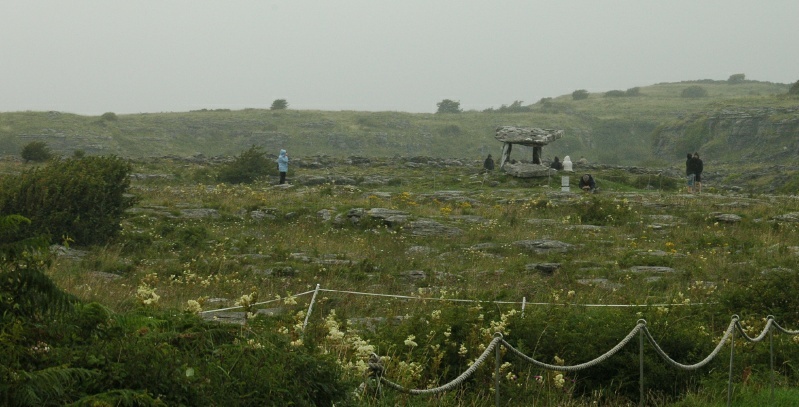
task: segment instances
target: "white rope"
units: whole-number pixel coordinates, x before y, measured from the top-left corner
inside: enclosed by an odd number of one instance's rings
[[[218,312],[231,310],[236,309],[244,308],[244,306],[236,306],[224,308],[209,310],[198,312],[201,314]],[[285,299],[275,299],[271,300],[255,303],[250,306],[254,306],[261,305],[276,302],[284,300]],[[286,298],[294,297],[298,297],[309,294],[313,293],[315,291],[309,291],[302,293],[293,295]]]
[[[657,353],[672,366],[686,370],[692,370],[700,368],[706,365],[717,356],[723,346],[733,333],[736,328],[742,329],[738,316],[734,314],[727,329],[715,349],[704,359],[696,364],[688,365],[677,362],[667,355],[655,340],[647,328],[645,320],[639,320],[636,326],[616,345],[607,352],[592,360],[581,364],[567,366],[547,364],[524,354],[505,341],[500,334],[497,334],[477,360],[465,371],[461,375],[449,382],[439,387],[428,389],[408,389],[381,376],[381,381],[396,390],[415,395],[440,393],[449,390],[461,384],[483,363],[495,346],[504,345],[510,352],[535,365],[550,370],[571,372],[588,368],[603,362],[612,356],[629,343],[636,334],[643,332],[654,347]],[[756,342],[763,339],[773,324],[780,330],[791,335],[799,335],[799,331],[791,331],[781,328],[769,315],[769,321],[763,331],[758,337],[753,338],[743,335],[748,339]]]
[[[488,345],[485,350],[469,368],[456,378],[449,382],[439,387],[427,389],[408,389],[383,377],[380,378],[382,382],[396,390],[415,395],[430,394],[434,394],[444,392],[453,389],[461,384],[478,369],[498,344],[503,341],[501,335],[497,335]]]
[[[705,303],[683,303],[635,304],[590,304],[568,303],[528,302],[527,300],[520,301],[497,301],[442,298],[385,294],[342,290],[324,289],[320,289],[320,291],[360,295],[383,297],[402,299],[409,299],[427,301],[441,301],[458,302],[481,303],[501,304],[524,305],[553,306],[597,307],[638,307],[693,306],[708,305]]]
[[[727,329],[715,349],[704,359],[696,364],[688,365],[677,362],[668,356],[660,347],[646,327],[643,328],[645,334],[659,355],[668,363],[675,367],[687,370],[694,370],[702,367],[709,363],[720,351],[724,344],[725,344],[732,334],[738,321],[737,316],[734,316]]]
[[[588,368],[603,362],[615,354],[629,342],[640,330],[645,328],[645,322],[639,322],[630,332],[626,337],[621,340],[618,344],[602,355],[590,361],[575,365],[568,366],[547,364],[526,355],[512,346],[504,340],[502,342],[503,345],[519,357],[531,363],[540,367],[552,370],[572,372]]]
[[[320,288],[319,291],[348,294],[400,299],[405,299],[427,301],[437,301],[492,304],[519,305],[526,307],[527,305],[546,306],[565,306],[595,308],[628,308],[651,307],[701,306],[709,304],[704,303],[676,303],[672,304],[668,303],[650,304],[590,304],[568,303],[527,302],[525,297],[522,302],[516,301],[495,301],[428,297],[400,295],[340,290],[326,289]],[[243,308],[243,306],[230,307],[211,310],[201,311],[200,314],[217,312]],[[276,299],[252,304],[252,306],[261,305],[279,301],[279,299]],[[314,293],[315,290],[293,295],[293,297],[298,297],[309,294]]]

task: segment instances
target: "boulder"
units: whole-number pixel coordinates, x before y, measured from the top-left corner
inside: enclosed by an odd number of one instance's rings
[[[502,167],[503,171],[515,177],[522,178],[540,178],[552,176],[558,171],[544,165],[518,162],[516,163],[507,163]]]

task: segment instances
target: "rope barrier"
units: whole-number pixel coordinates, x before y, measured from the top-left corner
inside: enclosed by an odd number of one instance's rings
[[[566,366],[549,364],[537,360],[523,353],[504,340],[501,334],[497,333],[495,337],[472,365],[458,377],[443,385],[428,389],[408,389],[382,376],[383,371],[381,370],[380,382],[398,391],[413,395],[434,394],[450,390],[461,384],[482,365],[495,347],[504,346],[509,352],[526,361],[539,367],[556,371],[572,372],[592,367],[605,361],[617,353],[633,339],[636,334],[643,334],[653,346],[657,354],[673,366],[685,370],[694,370],[705,366],[716,357],[725,343],[730,340],[731,351],[730,362],[730,372],[732,368],[734,347],[734,334],[736,329],[742,333],[744,338],[751,342],[759,342],[776,329],[791,335],[799,335],[799,330],[795,331],[785,329],[781,327],[774,321],[772,316],[768,316],[768,320],[762,332],[757,337],[750,337],[745,333],[737,315],[733,315],[731,321],[719,342],[712,352],[704,359],[694,364],[685,364],[675,361],[662,349],[648,329],[645,320],[640,319],[632,330],[617,344],[605,353],[590,361],[579,364]],[[639,336],[641,365],[640,369],[641,393],[643,398],[643,338]],[[730,376],[730,386],[728,386],[728,405],[731,397],[731,386],[732,376]],[[772,360],[773,358],[773,342],[771,346]],[[498,388],[494,390],[499,392]]]
[[[410,394],[416,395],[441,393],[449,390],[462,384],[473,372],[477,370],[500,342],[503,342],[501,335],[495,337],[489,344],[484,351],[470,367],[459,376],[448,383],[435,388],[425,389],[408,389],[381,376],[381,381],[388,386],[396,390]]]
[[[633,328],[627,336],[615,346],[604,354],[590,361],[575,365],[568,366],[547,364],[524,354],[505,341],[503,339],[502,344],[511,352],[522,359],[537,366],[548,369],[557,371],[572,372],[577,371],[591,367],[603,362],[618,352],[622,348],[637,334],[639,330],[645,328],[645,322],[641,322],[639,321],[635,328]]]
[[[424,389],[409,389],[386,378],[382,366],[379,367],[380,373],[375,375],[378,382],[398,391],[413,395],[434,394],[448,391],[460,385],[474,373],[485,361],[492,351],[496,350],[496,369],[499,369],[500,357],[500,346],[504,346],[509,352],[526,361],[539,367],[555,371],[572,372],[592,367],[605,361],[617,353],[638,334],[640,350],[640,390],[643,403],[643,335],[651,343],[656,353],[670,365],[679,369],[694,370],[705,366],[718,355],[725,343],[730,342],[730,373],[728,387],[728,406],[731,401],[732,387],[732,372],[734,349],[734,334],[736,330],[741,333],[743,338],[750,342],[760,342],[768,336],[771,342],[772,388],[773,395],[773,345],[772,334],[774,330],[790,335],[799,335],[799,330],[789,330],[779,325],[771,315],[767,316],[767,321],[762,331],[756,337],[749,336],[740,322],[738,315],[733,315],[730,323],[718,343],[710,354],[702,360],[694,364],[683,364],[673,359],[661,348],[648,328],[645,320],[639,319],[633,329],[618,343],[608,351],[594,359],[580,364],[565,366],[545,363],[525,354],[512,346],[498,333],[472,365],[459,376],[446,384],[434,388]],[[704,303],[646,304],[593,304],[531,303],[524,297],[521,302],[511,301],[492,301],[438,298],[362,292],[345,290],[322,289],[318,283],[315,289],[291,296],[299,297],[313,293],[303,325],[303,331],[305,330],[317,296],[320,291],[325,292],[411,300],[461,302],[459,303],[522,304],[522,315],[527,305],[550,306],[604,307],[634,308],[632,307],[695,306],[705,305]],[[245,306],[235,306],[218,309],[201,311],[202,314],[238,309]],[[371,354],[378,361],[370,363],[370,368],[377,369],[379,365],[379,356]],[[499,406],[499,376],[496,380],[496,402]],[[281,300],[276,299],[252,304],[252,306],[267,304]]]
[[[527,305],[544,306],[566,306],[596,308],[602,307],[607,308],[624,308],[657,307],[694,306],[699,306],[708,305],[705,303],[668,303],[646,304],[590,304],[568,303],[528,302],[525,297],[520,301],[500,301],[442,298],[414,296],[388,294],[363,292],[344,290],[337,290],[320,288],[317,283],[317,289],[293,295],[295,298],[314,293],[323,292],[337,293],[378,297],[414,300],[471,303],[513,305],[521,305],[523,312]],[[242,308],[245,306],[235,306],[218,309],[201,311],[201,314],[233,310]],[[251,304],[255,306],[281,301],[280,298]]]
[[[244,308],[244,306],[236,306],[224,308],[210,310],[200,311],[199,313],[201,314],[218,312],[231,310],[236,309]],[[254,303],[250,306],[256,306],[275,302],[282,301],[282,299],[275,299],[271,300]],[[314,292],[313,290],[291,296],[294,297],[298,297],[309,294]]]
[[[667,355],[662,349],[647,328],[644,326],[644,332],[649,341],[653,346],[656,352],[668,363],[675,367],[687,370],[694,370],[702,367],[709,363],[720,351],[723,346],[733,333],[738,316],[733,316],[732,320],[718,344],[712,352],[704,359],[696,364],[688,365],[677,362]]]

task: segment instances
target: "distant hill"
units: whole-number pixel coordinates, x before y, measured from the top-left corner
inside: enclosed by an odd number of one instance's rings
[[[247,109],[238,111],[208,110],[174,113],[122,114],[107,113],[102,116],[84,116],[55,112],[0,112],[0,154],[17,156],[25,144],[35,140],[45,141],[55,153],[67,156],[80,149],[88,154],[111,154],[127,157],[236,155],[253,145],[262,146],[269,153],[285,148],[296,156],[325,155],[340,157],[356,155],[377,157],[420,156],[480,159],[489,153],[500,154],[501,144],[493,138],[496,126],[507,125],[565,129],[565,137],[544,149],[544,158],[569,155],[575,160],[584,155],[590,162],[626,165],[659,166],[680,165],[686,151],[700,151],[713,159],[735,162],[767,161],[783,164],[795,163],[799,150],[799,98],[785,96],[791,85],[747,80],[731,81],[698,80],[654,85],[602,93],[587,93],[587,98],[575,101],[572,95],[545,98],[529,106],[519,103],[488,110],[446,114],[418,114],[398,112],[317,111]],[[701,88],[705,95],[686,97],[684,93],[688,87]],[[514,158],[529,159],[527,150],[515,149]]]

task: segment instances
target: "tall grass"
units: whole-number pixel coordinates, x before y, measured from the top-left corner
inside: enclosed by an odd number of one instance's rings
[[[303,175],[345,174],[355,179],[381,173],[404,179],[402,184],[373,187],[330,184],[279,188],[264,180],[250,185],[200,184],[192,174],[210,170],[206,166],[161,162],[137,163],[134,172],[166,174],[170,176],[134,180],[131,191],[140,203],[124,222],[121,238],[104,247],[80,248],[82,256],[58,258],[47,272],[65,291],[121,312],[142,307],[182,310],[195,300],[206,310],[234,306],[241,297],[255,292],[259,301],[281,300],[266,306],[280,309],[275,328],[292,343],[316,346],[336,356],[354,380],[363,376],[365,359],[371,351],[383,356],[389,377],[411,387],[440,385],[463,371],[497,330],[512,342],[550,363],[556,356],[573,365],[602,354],[643,317],[664,342],[664,348],[691,363],[707,354],[733,314],[739,314],[747,325],[755,326],[769,313],[790,330],[799,326],[799,316],[790,309],[796,298],[775,292],[767,276],[794,269],[798,244],[797,223],[773,221],[774,217],[799,210],[799,202],[789,196],[687,195],[676,189],[645,190],[634,187],[647,175],[620,177],[613,170],[593,174],[601,181],[606,178],[601,194],[563,193],[545,183],[524,183],[495,172],[485,182],[471,169],[459,167],[428,169],[347,166],[295,170]],[[509,358],[503,370],[503,394],[515,403],[574,405],[634,405],[638,384],[632,376],[618,382],[628,372],[637,372],[637,350],[632,349],[605,368],[569,376],[566,387],[557,385],[556,372],[541,371]],[[710,405],[717,400],[720,386],[707,371],[692,374],[670,371],[649,354],[646,364],[656,379],[648,381],[653,405]],[[480,370],[473,385],[442,396],[418,399],[386,391],[384,403],[478,405],[491,400],[492,367]],[[391,225],[364,216],[357,224],[345,219],[349,210],[383,208],[406,212],[409,222],[428,218],[462,231],[452,236],[414,236],[402,222]],[[779,346],[781,385],[796,385],[796,372],[788,368],[799,353],[789,337]],[[300,331],[310,296],[292,298],[317,286],[327,289],[316,301],[307,334]],[[515,243],[529,240],[556,241],[571,245],[566,251],[536,252]],[[746,364],[762,370],[768,352],[753,346],[738,350]],[[668,266],[671,271],[652,273],[636,271],[637,266]],[[742,221],[728,224],[716,217],[720,213],[735,213]],[[660,305],[634,308],[590,308],[583,305]],[[392,294],[403,298],[361,296],[340,291]],[[536,264],[558,264],[553,272],[538,271]],[[521,317],[521,302],[530,304]],[[358,403],[374,406],[368,397]],[[455,298],[481,302],[459,303]],[[712,368],[724,370],[721,360]]]

